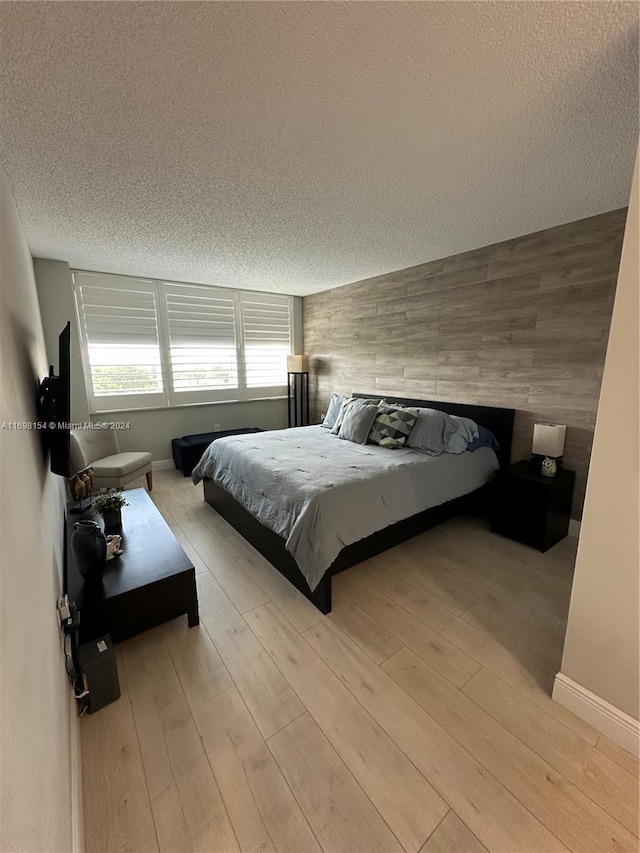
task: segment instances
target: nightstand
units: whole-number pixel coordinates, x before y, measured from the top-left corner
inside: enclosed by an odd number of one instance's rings
[[[565,468],[559,468],[556,476],[552,478],[544,477],[532,467],[528,460],[512,464],[496,481],[491,517],[491,530],[506,537],[519,541],[543,552],[549,549],[567,535],[576,473]]]

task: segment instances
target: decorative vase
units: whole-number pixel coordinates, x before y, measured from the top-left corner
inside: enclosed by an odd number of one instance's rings
[[[76,560],[79,571],[86,579],[102,577],[106,564],[107,545],[105,536],[96,522],[88,520],[82,520],[75,523],[71,541],[71,547]]]
[[[103,515],[105,533],[114,533],[112,534],[120,533],[122,529],[122,519],[121,510],[115,510],[101,514]]]

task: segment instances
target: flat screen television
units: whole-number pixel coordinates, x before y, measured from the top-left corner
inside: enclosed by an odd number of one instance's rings
[[[58,375],[54,375],[54,366],[50,365],[49,374],[40,384],[38,403],[38,414],[42,427],[45,444],[50,456],[50,468],[53,473],[66,477],[72,476],[70,457],[70,422],[71,418],[70,405],[71,400],[70,385],[70,322],[68,322],[59,336]]]

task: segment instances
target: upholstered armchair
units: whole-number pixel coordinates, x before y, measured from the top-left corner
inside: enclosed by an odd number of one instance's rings
[[[152,456],[150,452],[120,452],[116,430],[110,429],[81,429],[71,431],[71,459],[74,473],[92,466],[95,475],[94,489],[109,488],[122,488],[129,482],[145,474],[149,491],[152,491]]]

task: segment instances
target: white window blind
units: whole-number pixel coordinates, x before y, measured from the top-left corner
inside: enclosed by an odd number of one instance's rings
[[[127,281],[125,285],[119,278],[88,273],[74,273],[85,371],[89,375],[87,384],[92,410],[164,405],[164,389],[158,323],[157,293],[153,282],[141,280]]]
[[[238,398],[238,364],[236,340],[236,316],[234,295],[211,287],[163,284],[163,292],[167,318],[172,386],[176,402],[198,402],[210,400],[212,391],[218,392],[215,399]]]
[[[286,358],[292,349],[293,327],[293,297],[209,286],[174,283],[79,271],[73,273],[86,385],[92,412],[158,407],[283,396],[287,393]]]
[[[243,293],[240,296],[242,330],[244,339],[244,359],[247,394],[251,396],[259,392],[264,394],[266,388],[270,394],[285,394],[287,382],[287,357],[291,351],[291,321],[292,301],[289,297],[265,293]]]

